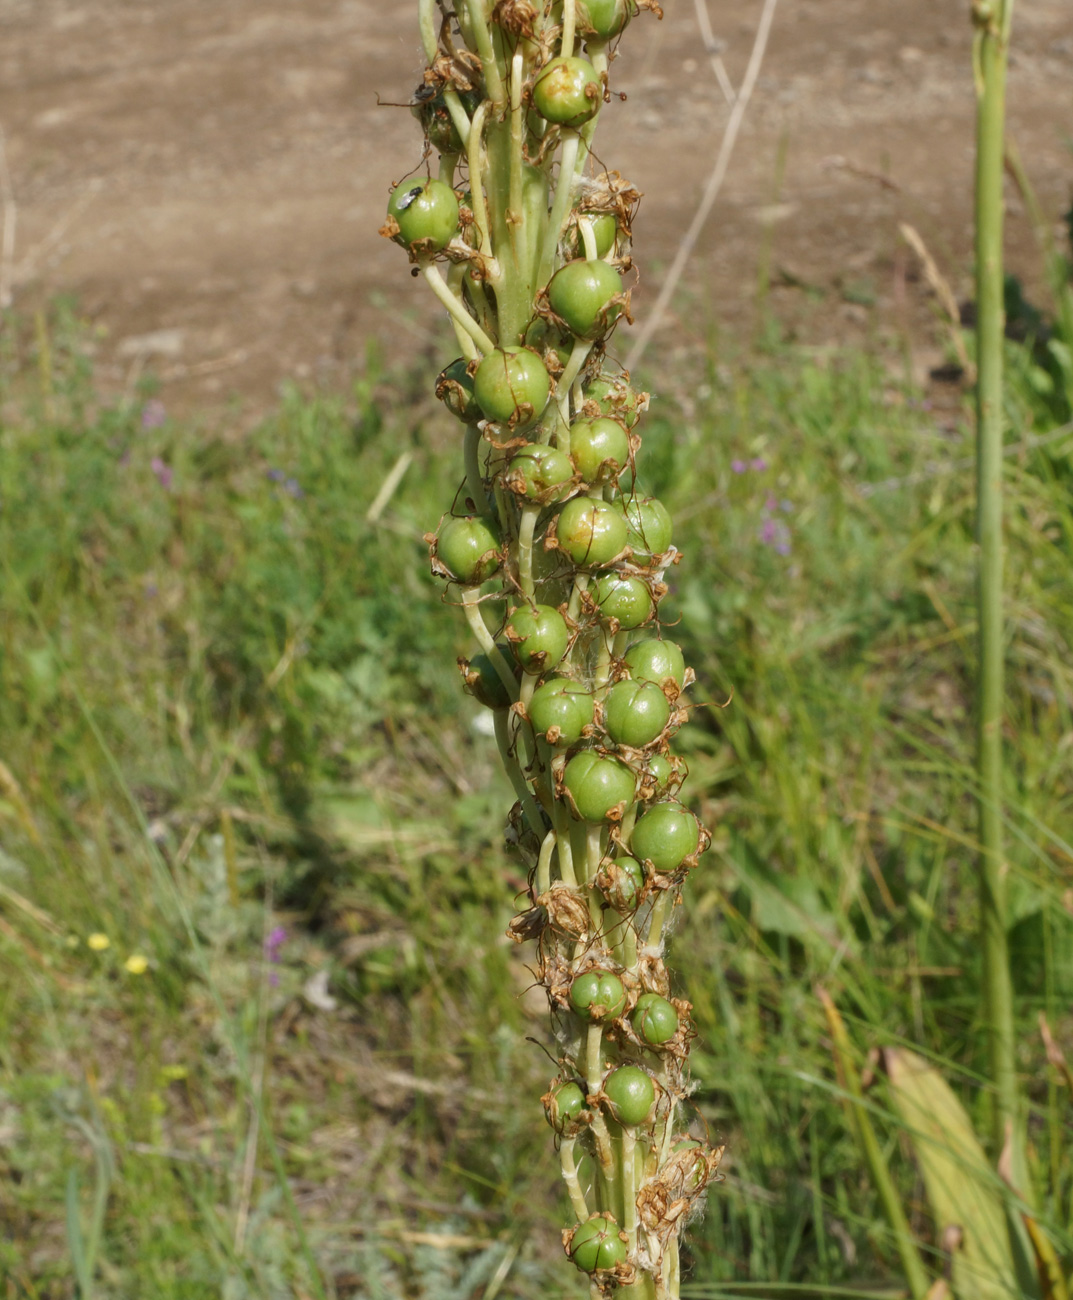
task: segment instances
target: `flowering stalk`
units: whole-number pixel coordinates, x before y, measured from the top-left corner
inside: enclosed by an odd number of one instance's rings
[[[563,1233],[565,1251],[600,1296],[622,1286],[633,1296],[664,1300],[679,1294],[679,1234],[717,1174],[721,1152],[685,1129],[686,1057],[694,1032],[688,1002],[672,997],[663,948],[681,886],[710,837],[678,798],[686,770],[670,743],[689,714],[682,695],[694,678],[677,645],[662,637],[659,610],[666,569],[679,561],[667,508],[637,487],[638,423],[649,401],[607,355],[612,329],[630,314],[631,222],[640,194],[616,172],[601,170],[591,149],[618,38],[642,8],[661,16],[656,0],[419,0],[420,26],[428,63],[414,106],[438,170],[394,187],[382,233],[400,243],[448,313],[462,355],[440,374],[435,391],[463,426],[463,486],[430,542],[433,568],[456,594],[479,650],[461,664],[465,688],[494,713],[496,742],[517,797],[507,834],[529,869],[529,904],[510,924],[513,939],[533,941],[557,1034],[560,1069],[543,1099],[575,1220]]]

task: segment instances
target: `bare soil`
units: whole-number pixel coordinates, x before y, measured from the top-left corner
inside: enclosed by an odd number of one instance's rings
[[[450,346],[436,309],[396,248],[377,236],[389,186],[420,162],[420,138],[409,112],[376,101],[407,101],[422,68],[412,3],[355,0],[0,0],[0,122],[17,221],[14,257],[6,262],[16,307],[29,308],[58,293],[70,293],[98,328],[98,380],[114,392],[151,370],[169,410],[215,410],[240,395],[244,421],[272,404],[283,381],[341,387],[362,367],[372,337],[393,357]],[[739,337],[754,313],[759,267],[769,260],[774,308],[782,317],[804,319],[816,344],[920,321],[925,293],[897,231],[899,221],[914,224],[960,295],[969,292],[973,100],[967,3],[958,0],[781,0],[766,61],[723,195],[702,238],[675,316],[657,336],[650,361],[722,331]],[[687,0],[669,0],[662,24],[645,14],[629,32],[613,69],[615,87],[629,97],[610,106],[597,141],[602,160],[623,170],[646,195],[634,239],[646,277],[635,303],[642,316],[660,265],[668,262],[706,181],[728,114]],[[1024,0],[1018,7],[1010,85],[1010,126],[1046,211],[1056,217],[1069,203],[1073,174],[1073,13],[1068,0]],[[709,12],[734,84],[743,73],[760,7],[759,1],[713,2]],[[1040,269],[1023,206],[1010,187],[1010,266],[1033,286]]]

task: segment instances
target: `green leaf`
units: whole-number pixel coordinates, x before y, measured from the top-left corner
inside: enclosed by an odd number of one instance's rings
[[[964,1109],[944,1079],[924,1058],[904,1049],[888,1049],[883,1053],[894,1105],[905,1127],[921,1170],[940,1242],[951,1228],[960,1229],[961,1241],[952,1258],[953,1291],[958,1300],[1008,1300],[1021,1292],[1016,1283],[1005,1210],[996,1174],[990,1167]]]

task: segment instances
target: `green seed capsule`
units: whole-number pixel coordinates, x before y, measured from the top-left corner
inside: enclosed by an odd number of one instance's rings
[[[557,272],[548,285],[548,300],[552,309],[577,337],[585,339],[595,339],[604,335],[621,313],[622,305],[614,300],[622,291],[621,274],[613,267],[604,261],[579,259],[565,265]]]
[[[589,1273],[610,1270],[625,1262],[627,1255],[627,1244],[621,1240],[617,1223],[612,1219],[603,1215],[596,1215],[586,1221],[576,1225],[567,1250],[571,1261],[581,1270]]]
[[[436,546],[437,557],[457,580],[466,585],[478,585],[493,575],[500,567],[499,539],[487,522],[479,517],[457,517],[451,516],[441,526]]]
[[[525,429],[536,423],[546,406],[550,392],[550,379],[542,360],[535,352],[513,345],[491,351],[479,364],[474,379],[474,395],[485,416],[490,420],[507,424],[516,431]]]
[[[638,748],[643,748],[661,735],[670,719],[670,706],[665,695],[658,685],[652,682],[637,682],[626,678],[612,687],[604,702],[604,719],[608,735],[617,744]]]
[[[671,762],[664,754],[656,753],[649,757],[647,763],[647,770],[658,790],[665,789],[675,774],[675,769]]]
[[[621,508],[627,523],[628,543],[632,549],[634,562],[640,565],[651,564],[656,557],[665,553],[670,546],[672,535],[672,520],[666,508],[657,498],[623,497],[614,503]]]
[[[651,861],[657,871],[670,872],[678,868],[684,860],[697,852],[700,840],[700,829],[695,817],[679,803],[668,802],[655,805],[639,819],[633,831],[630,846],[632,853],[641,859]]]
[[[598,112],[603,100],[603,84],[594,67],[587,60],[577,57],[560,57],[552,60],[541,70],[533,87],[532,100],[537,112],[548,121],[565,127],[576,128],[589,121]]]
[[[594,484],[613,478],[627,465],[630,451],[628,435],[623,425],[610,417],[601,417],[594,420],[577,421],[570,429],[570,452],[575,465],[586,482]]]
[[[637,908],[645,881],[644,869],[634,857],[622,856],[607,864],[601,869],[601,874],[606,884],[601,884],[608,903],[618,911],[624,913],[631,913]]]
[[[579,31],[584,35],[590,35],[606,40],[620,33],[636,10],[634,0],[577,0],[577,21]]]
[[[593,696],[578,684],[566,678],[556,677],[544,683],[536,689],[528,705],[528,715],[535,732],[553,744],[570,746],[579,740],[585,727],[591,724],[594,718]]]
[[[449,411],[466,424],[476,424],[483,416],[481,410],[474,397],[474,381],[467,369],[467,361],[463,358],[458,358],[447,366],[437,378],[435,389],[436,397],[443,402]]]
[[[632,429],[639,419],[646,397],[635,390],[620,376],[609,374],[601,374],[593,379],[585,389],[586,400],[594,402],[603,414],[620,420],[628,429]]]
[[[621,981],[615,974],[606,971],[592,970],[576,977],[571,984],[569,999],[572,1007],[580,1015],[594,1022],[606,1019],[613,1019],[622,1014],[626,1004],[626,993]]]
[[[506,477],[507,485],[530,500],[549,502],[560,500],[569,489],[574,473],[572,464],[563,452],[544,444],[536,444],[520,448],[513,456]]]
[[[685,663],[680,647],[672,642],[655,638],[650,638],[633,643],[627,651],[624,661],[632,677],[636,680],[645,680],[660,683],[667,678],[673,679],[681,690],[684,686],[685,674]]]
[[[645,993],[638,999],[631,1017],[631,1025],[642,1041],[651,1046],[659,1046],[670,1040],[678,1032],[679,1022],[677,1011],[671,1002],[655,993]]]
[[[586,1099],[580,1087],[574,1082],[563,1082],[552,1088],[544,1100],[546,1117],[549,1123],[557,1132],[561,1132],[566,1125],[575,1121],[586,1107]]]
[[[553,668],[564,658],[570,639],[570,630],[560,611],[545,605],[523,605],[514,610],[505,628],[505,634],[521,667],[528,673],[541,673]]]
[[[513,699],[501,677],[488,655],[482,652],[473,656],[463,667],[464,689],[482,704],[493,709],[505,709],[511,706]],[[510,663],[511,654],[509,645],[501,643],[500,648],[507,663]]]
[[[586,497],[575,497],[563,507],[556,524],[556,537],[560,547],[576,564],[586,567],[598,567],[609,563],[621,553],[626,544],[627,528],[622,515],[606,502]]]
[[[655,1086],[650,1076],[638,1066],[623,1066],[611,1071],[604,1084],[604,1091],[607,1096],[612,1115],[623,1126],[634,1126],[643,1124],[649,1119],[655,1100]]]
[[[649,622],[653,616],[655,608],[649,588],[641,578],[612,573],[601,576],[591,589],[591,594],[598,607],[602,620],[616,619],[622,629],[633,630]]]
[[[457,232],[459,222],[459,203],[454,190],[444,182],[434,179],[406,182],[395,189],[388,204],[388,214],[399,226],[397,241],[412,249],[434,252],[444,249]]]
[[[579,818],[590,823],[617,820],[633,800],[636,782],[634,774],[629,767],[613,758],[601,756],[592,751],[583,751],[569,760],[563,773],[563,784]]]

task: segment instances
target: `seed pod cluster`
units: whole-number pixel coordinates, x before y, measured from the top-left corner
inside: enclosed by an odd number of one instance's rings
[[[658,1300],[677,1295],[679,1234],[717,1174],[721,1150],[688,1133],[686,1059],[694,1033],[688,1001],[673,997],[663,955],[666,924],[710,835],[680,799],[686,769],[672,742],[687,718],[692,672],[659,620],[667,571],[680,560],[667,507],[645,492],[637,468],[648,398],[613,360],[611,335],[630,315],[632,221],[640,195],[622,176],[597,166],[592,136],[609,91],[614,45],[641,8],[660,13],[655,0],[419,0],[420,24],[429,63],[413,107],[425,130],[426,154],[416,177],[393,187],[382,233],[400,243],[449,315],[462,354],[441,372],[435,390],[461,431],[465,478],[451,511],[428,537],[433,567],[464,611],[479,647],[461,666],[465,689],[492,713],[499,748],[517,797],[507,836],[529,866],[529,903],[510,924],[512,938],[533,943],[557,1033],[560,1069],[543,1100],[576,1220],[563,1234],[565,1253],[603,1295],[627,1284]]]

